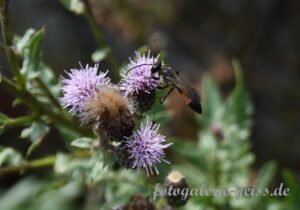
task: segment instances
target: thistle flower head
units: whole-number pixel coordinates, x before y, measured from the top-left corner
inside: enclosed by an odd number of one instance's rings
[[[165,155],[164,149],[170,146],[173,143],[165,144],[163,143],[166,141],[165,136],[158,133],[159,125],[148,121],[142,124],[140,130],[133,132],[133,134],[130,138],[126,138],[125,148],[129,154],[129,158],[132,162],[132,168],[145,168],[148,176],[149,174],[149,170],[152,175],[153,173],[152,169],[153,167],[158,175],[158,171],[155,164],[162,162],[170,163],[164,159]]]
[[[129,98],[124,97],[116,87],[112,85],[106,85],[97,89],[97,93],[86,102],[84,107],[84,111],[78,114],[79,119],[83,125],[92,125],[96,131],[98,131],[99,135],[103,137],[105,136],[111,138],[112,140],[119,141],[123,140],[124,136],[129,136],[132,134],[135,124],[133,114],[133,107],[128,99]]]
[[[84,110],[84,106],[87,101],[96,94],[97,88],[107,84],[111,81],[107,76],[107,72],[103,73],[97,73],[98,68],[98,64],[95,64],[94,67],[87,65],[84,69],[81,65],[81,69],[71,69],[71,72],[67,74],[69,78],[62,78],[63,87],[62,88],[63,96],[60,100],[64,107],[69,107],[71,112],[74,114],[78,114]]]
[[[136,59],[132,60],[130,58],[130,62],[128,66],[128,69],[132,69],[130,71],[126,70],[122,75],[122,79],[120,83],[120,90],[124,92],[126,96],[130,95],[137,94],[141,91],[148,92],[154,91],[159,85],[159,80],[154,78],[151,71],[152,66],[158,59],[158,55],[155,59],[153,56],[150,56],[150,50],[147,55],[143,54],[141,55],[137,50],[136,52]]]

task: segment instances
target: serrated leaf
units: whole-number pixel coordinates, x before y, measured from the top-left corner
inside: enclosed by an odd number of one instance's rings
[[[100,62],[105,59],[110,52],[111,52],[110,48],[103,48],[105,49],[100,49],[95,51],[92,55],[91,57],[94,62]]]
[[[240,63],[236,60],[234,60],[233,63],[235,74],[236,81],[236,85],[233,91],[233,92],[227,100],[226,103],[225,110],[225,115],[224,117],[228,123],[235,123],[241,127],[246,129],[251,127],[251,121],[249,117],[253,114],[254,109],[249,96],[246,90],[244,82],[244,78]]]
[[[40,66],[42,58],[42,54],[41,51],[42,47],[42,43],[44,36],[44,30],[42,27],[42,29],[36,32],[28,41],[25,48],[23,53],[24,59],[22,67],[22,73],[26,75],[29,79],[33,79],[39,75]]]
[[[88,149],[92,148],[94,140],[90,138],[84,137],[83,138],[79,138],[74,140],[71,142],[71,146],[77,147],[83,149]]]

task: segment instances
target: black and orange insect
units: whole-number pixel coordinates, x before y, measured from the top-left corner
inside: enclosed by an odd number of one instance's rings
[[[197,91],[192,87],[185,82],[179,75],[179,71],[174,71],[170,66],[161,64],[161,61],[158,61],[153,64],[142,64],[139,66],[146,65],[152,65],[151,69],[152,75],[155,79],[160,79],[161,83],[161,85],[157,88],[160,89],[170,88],[167,94],[162,99],[161,97],[161,102],[162,104],[165,100],[171,93],[176,88],[181,95],[184,101],[191,109],[200,114],[202,113],[202,109],[200,101],[200,97]],[[131,70],[133,69],[129,69],[127,73]],[[133,68],[140,67],[138,66],[137,66]]]

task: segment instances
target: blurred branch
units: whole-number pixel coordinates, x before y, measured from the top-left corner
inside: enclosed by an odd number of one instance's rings
[[[18,60],[15,54],[11,48],[12,45],[13,35],[10,28],[8,20],[8,12],[9,0],[0,0],[0,17],[2,33],[3,43],[3,47],[4,47],[7,58],[11,66],[11,68],[15,76],[17,81],[21,88],[21,90],[25,90],[25,82],[21,74],[18,63]]]
[[[11,173],[23,173],[26,171],[38,168],[48,167],[53,165],[55,164],[56,156],[54,155],[55,156],[51,156],[35,160],[31,161],[25,162],[23,164],[15,166],[8,166],[0,168],[0,177]]]
[[[28,116],[25,116],[19,117],[12,119],[8,120],[5,124],[5,129],[9,128],[13,128],[13,127],[29,125],[34,121],[36,120],[36,116],[32,115]]]
[[[87,20],[92,30],[99,47],[103,49],[110,48],[107,44],[105,40],[102,32],[98,26],[91,9],[88,0],[83,0],[86,9],[85,10],[84,16]],[[112,52],[109,52],[107,56],[107,59],[112,68],[113,77],[115,81],[119,81],[120,79],[119,69],[119,65],[117,61],[113,55],[112,56]]]
[[[26,161],[24,162],[20,165],[12,166],[8,166],[0,168],[0,177],[8,174],[15,173],[25,173],[26,171],[41,168],[50,167],[54,165],[56,161],[56,155],[50,155],[52,156],[45,157],[43,158],[30,161]],[[84,151],[86,152],[79,151],[81,152],[79,152],[73,153],[69,155],[72,158],[77,158],[90,157],[92,153]]]

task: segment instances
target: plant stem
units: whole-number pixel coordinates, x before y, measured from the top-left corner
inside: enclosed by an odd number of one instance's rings
[[[55,164],[56,156],[49,156],[47,157],[31,161],[27,161],[20,165],[14,166],[8,166],[0,168],[0,177],[11,173],[22,173],[33,169],[47,167],[52,166]]]
[[[89,4],[87,0],[83,0],[86,9],[84,15],[84,16],[87,20],[93,33],[98,44],[100,48],[107,49],[109,48],[105,40],[102,32],[98,26],[91,9]],[[119,65],[117,61],[110,51],[107,56],[107,60],[111,66],[112,68],[113,77],[115,81],[119,81],[120,79],[119,69]]]
[[[15,173],[24,173],[30,170],[48,167],[50,167],[54,165],[56,161],[56,155],[53,155],[34,160],[28,161],[24,161],[22,164],[14,166],[8,166],[0,168],[0,177],[8,174]],[[69,154],[70,157],[75,159],[76,158],[86,158],[91,156],[91,153],[86,151],[84,152],[80,151],[80,152]]]
[[[60,104],[56,98],[54,96],[48,87],[41,78],[37,78],[36,81],[39,86],[47,95],[52,102],[59,110],[63,110],[62,106]]]
[[[21,90],[25,90],[25,82],[21,74],[18,63],[18,60],[12,49],[11,49],[13,37],[9,24],[8,19],[8,10],[9,0],[0,0],[0,19],[2,32],[3,42],[3,47],[4,47],[7,58],[11,66],[11,68],[15,76],[17,81],[21,88]]]
[[[19,126],[25,126],[29,125],[34,121],[36,117],[31,115],[29,116],[23,116],[8,120],[9,121],[5,122],[5,129],[11,128]]]

